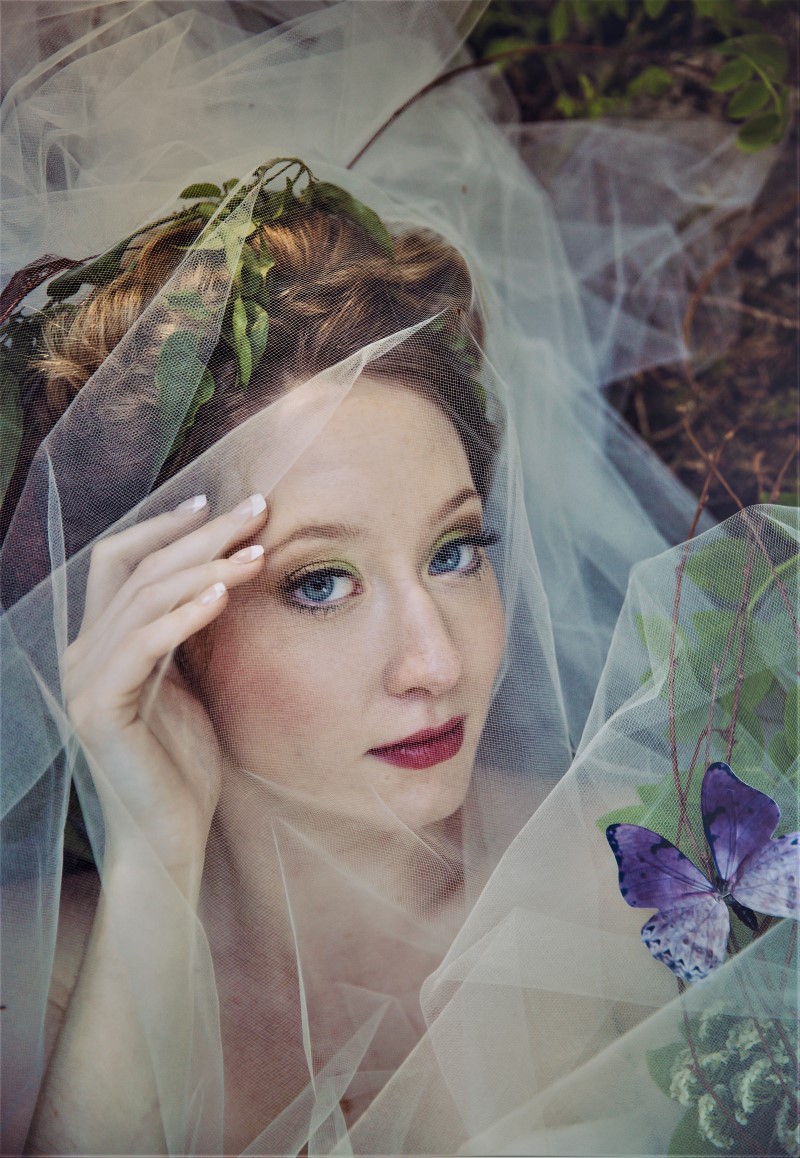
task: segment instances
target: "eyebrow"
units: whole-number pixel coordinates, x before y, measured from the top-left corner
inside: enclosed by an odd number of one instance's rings
[[[268,550],[270,555],[276,554],[294,541],[307,538],[318,539],[346,539],[355,540],[364,538],[366,533],[363,527],[342,522],[309,523],[292,532]],[[480,499],[479,494],[471,487],[466,487],[444,503],[429,521],[429,526],[433,527],[471,500]]]

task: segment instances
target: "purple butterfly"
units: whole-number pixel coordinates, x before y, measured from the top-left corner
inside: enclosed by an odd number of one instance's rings
[[[730,927],[727,905],[752,929],[758,928],[754,910],[762,914],[799,919],[800,833],[795,832],[771,839],[780,818],[780,807],[767,795],[743,783],[724,762],[716,762],[707,768],[701,788],[701,809],[704,829],[715,869],[713,881],[666,838],[646,828],[625,823],[611,824],[605,832],[617,862],[621,895],[630,906],[659,909],[641,929],[642,940],[653,955],[687,983],[702,979],[724,960]]]

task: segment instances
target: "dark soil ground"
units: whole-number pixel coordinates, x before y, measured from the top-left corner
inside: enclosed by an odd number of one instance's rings
[[[685,316],[685,330],[702,334],[704,312],[711,310],[728,314],[739,334],[728,348],[697,366],[679,365],[647,372],[611,388],[610,397],[631,424],[718,519],[729,516],[741,505],[775,501],[800,506],[798,415],[798,381],[800,366],[798,199],[800,144],[797,119],[799,7],[793,0],[775,0],[765,6],[755,0],[739,0],[737,11],[758,20],[764,31],[779,36],[789,49],[793,116],[764,189],[752,209],[725,222],[725,251],[718,264],[737,270],[740,294],[722,297],[700,279]],[[668,67],[674,79],[668,94],[628,99],[606,115],[691,118],[701,114],[725,118],[726,97],[707,87],[721,61],[708,47],[721,34],[698,17],[691,0],[672,0],[667,16],[675,12],[659,43],[644,40],[642,54],[619,55],[624,25],[612,16],[593,28],[572,24],[568,41],[598,45],[616,71],[616,82],[604,82],[609,92],[624,90],[625,70],[641,70],[642,58]],[[578,71],[588,71],[587,57],[572,59],[533,54],[504,68],[524,120],[560,119],[559,94],[581,90],[575,82]],[[524,0],[520,3],[492,4],[472,40],[479,53],[492,43],[483,30],[503,36],[503,19],[521,12],[527,20],[539,12],[546,19],[556,0]],[[642,0],[630,0],[628,10],[631,15]]]

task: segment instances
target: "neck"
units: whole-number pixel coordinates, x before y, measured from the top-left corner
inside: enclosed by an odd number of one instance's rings
[[[208,912],[221,916],[247,944],[268,941],[274,953],[277,939],[293,957],[298,936],[297,917],[302,912],[302,925],[312,920],[315,936],[324,935],[328,946],[345,940],[352,945],[354,930],[361,926],[365,935],[358,949],[366,953],[370,929],[410,924],[417,927],[416,939],[440,941],[460,908],[463,890],[460,813],[416,833],[380,807],[373,818],[345,816],[320,806],[318,802],[231,767],[223,774],[223,789],[208,844],[204,893]]]

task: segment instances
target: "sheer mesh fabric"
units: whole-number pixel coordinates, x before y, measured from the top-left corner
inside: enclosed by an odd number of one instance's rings
[[[774,688],[732,733],[710,728],[704,756],[726,759],[781,804],[783,832],[796,829],[796,763],[764,757],[796,669],[796,520],[792,512],[758,507],[680,547],[696,503],[614,417],[598,388],[621,374],[686,355],[679,325],[692,280],[712,262],[720,216],[754,199],[769,160],[740,156],[720,127],[514,126],[504,90],[476,73],[430,91],[350,164],[391,113],[455,59],[479,10],[469,3],[32,5],[6,15],[11,76],[4,106],[4,276],[45,253],[85,258],[174,209],[185,184],[245,176],[272,156],[297,156],[378,214],[395,241],[413,230],[460,253],[472,279],[472,314],[455,318],[445,275],[417,287],[413,317],[398,310],[369,339],[276,383],[253,385],[250,412],[174,472],[170,468],[207,366],[217,367],[233,272],[251,233],[259,182],[230,214],[224,205],[80,389],[32,458],[3,546],[4,1148],[22,1149],[53,1047],[45,1013],[52,974],[75,977],[99,904],[125,987],[125,1008],[109,1015],[107,1033],[136,1032],[157,1147],[166,1154],[619,1154],[664,1153],[684,1109],[651,1080],[647,1057],[681,1039],[686,1022],[721,1007],[770,1023],[796,1043],[793,922],[778,922],[705,982],[684,992],[639,941],[642,916],[624,905],[600,818],[649,796],[644,824],[675,823],[669,779],[675,761],[685,774],[712,711],[732,702],[741,670]],[[405,663],[420,592],[376,611],[314,619],[280,611],[267,584],[225,608],[231,645],[181,649],[148,680],[141,717],[174,747],[199,783],[221,778],[195,906],[166,866],[126,766],[83,742],[62,685],[64,657],[90,615],[86,575],[105,543],[203,493],[212,519],[258,490],[275,518],[281,495],[368,404],[386,413],[381,439],[413,408],[430,469],[396,488],[397,525],[416,526],[403,501],[452,469],[491,459],[482,509],[491,538],[462,636],[447,608],[468,589],[435,586],[429,552],[417,573],[466,672],[421,704],[418,727],[462,715],[471,763],[455,784],[446,765],[380,778],[366,751],[406,733],[408,696],[371,699],[346,719],[322,717],[343,682],[372,689]],[[477,399],[474,423],[452,401],[465,386],[454,370],[426,394],[411,369],[425,363],[433,336],[452,324]],[[62,871],[72,783],[97,871]],[[709,613],[747,618],[736,668],[718,635],[697,633]],[[135,1153],[141,1122],[125,1121],[124,1105],[110,1113],[103,1153]],[[309,692],[307,727],[279,710],[290,670]],[[376,248],[364,231],[346,292],[363,298]],[[61,1111],[78,1146],[90,1113],[74,1102]],[[488,648],[490,607],[502,634],[495,668],[475,654]],[[191,335],[193,355],[164,359],[164,346],[177,331]],[[205,722],[176,713],[175,686],[190,690]],[[136,872],[121,885],[111,867],[121,846]],[[343,757],[351,731],[362,745],[357,760]],[[290,353],[306,339],[299,329],[281,337]],[[142,560],[132,548],[119,581]],[[735,580],[743,558],[755,585]],[[175,304],[193,292],[193,315]]]

